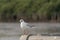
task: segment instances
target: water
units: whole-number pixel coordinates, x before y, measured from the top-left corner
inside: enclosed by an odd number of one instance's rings
[[[0,23],[0,40],[19,40],[20,34],[21,36],[20,30],[19,23]]]
[[[19,23],[0,23],[0,40],[19,40],[20,36],[22,33],[20,29]],[[42,32],[47,33],[45,32],[50,33],[60,33],[59,29],[60,31],[60,23],[29,23],[34,25],[38,28],[35,28],[35,32],[44,33]],[[33,31],[32,33],[34,33]]]

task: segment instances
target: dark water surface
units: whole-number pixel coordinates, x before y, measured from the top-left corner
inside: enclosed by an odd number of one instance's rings
[[[20,29],[21,29],[19,25],[19,23],[0,23],[0,40],[19,40],[20,36],[22,33]],[[53,35],[49,33],[53,33],[55,36],[56,34],[60,35],[60,23],[29,23],[34,25],[38,28],[35,28],[35,32],[40,33],[42,33],[43,36],[43,34],[47,34],[47,33],[51,35]],[[33,31],[32,33],[34,33]]]

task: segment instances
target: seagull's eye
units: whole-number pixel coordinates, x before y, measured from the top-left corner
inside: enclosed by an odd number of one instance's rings
[[[20,22],[23,22],[21,19]]]
[[[20,22],[23,22],[23,19],[21,19]]]
[[[22,20],[21,21],[22,23]]]

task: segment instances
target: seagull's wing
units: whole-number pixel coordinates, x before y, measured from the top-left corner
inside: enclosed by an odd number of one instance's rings
[[[26,23],[26,27],[27,26],[31,28],[35,26],[28,23]]]

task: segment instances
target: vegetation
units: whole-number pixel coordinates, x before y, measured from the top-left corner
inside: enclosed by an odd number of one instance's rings
[[[60,20],[60,0],[0,0],[0,21],[8,21],[6,22],[13,21],[18,21],[21,17],[26,20],[27,19],[28,19],[27,22],[28,20],[33,21],[51,21],[51,20],[59,22]]]

